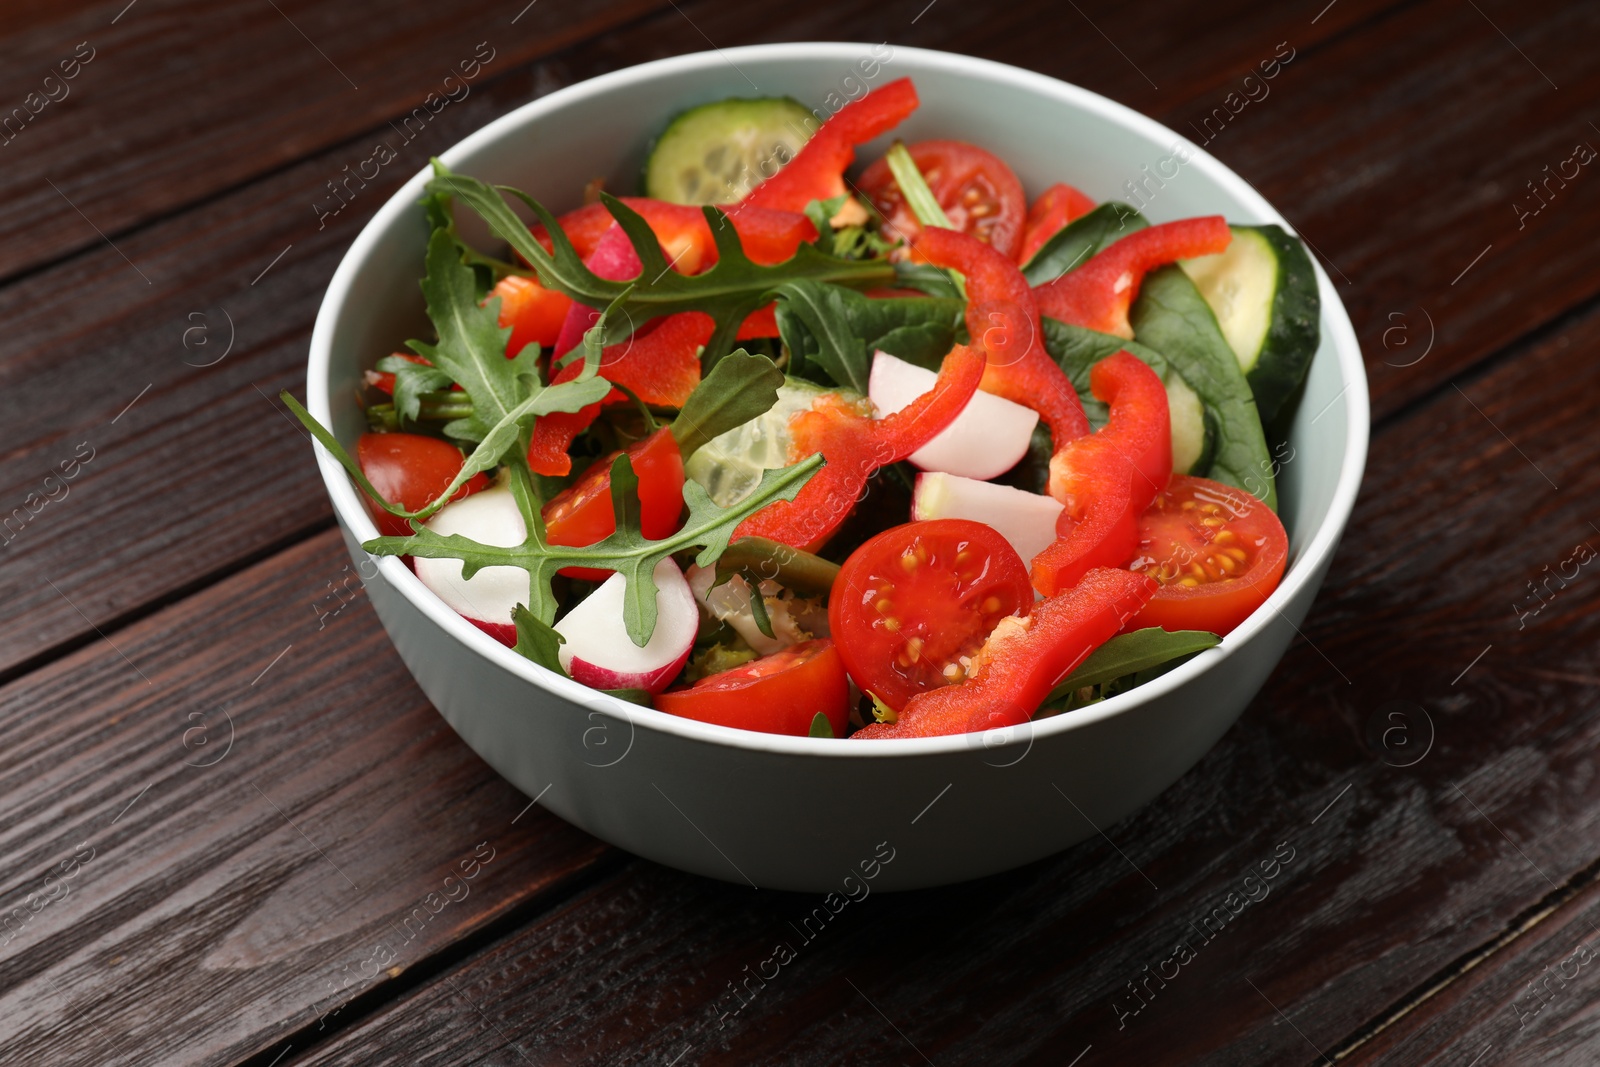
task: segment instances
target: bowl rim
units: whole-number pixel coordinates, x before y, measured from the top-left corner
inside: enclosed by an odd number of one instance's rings
[[[892,744],[851,744],[845,739],[770,734],[699,722],[628,703],[568,679],[513,652],[449,608],[396,557],[375,558],[379,572],[395,591],[432,622],[489,663],[583,709],[691,741],[779,755],[879,759],[909,758],[1012,747],[1084,728],[1160,698],[1223,664],[1262,631],[1309,583],[1334,552],[1351,513],[1363,475],[1369,440],[1369,396],[1364,364],[1349,316],[1320,263],[1312,257],[1322,299],[1322,330],[1330,342],[1344,388],[1328,406],[1343,398],[1347,440],[1327,514],[1267,601],[1216,646],[1150,682],[1086,708],[999,730],[928,738],[898,739]],[[854,60],[873,45],[853,42],[788,42],[695,52],[639,64],[587,79],[529,102],[484,125],[439,155],[447,165],[550,113],[614,89],[717,64],[769,60]],[[1209,153],[1166,126],[1104,96],[1053,77],[995,61],[936,50],[895,46],[895,55],[912,58],[921,66],[1009,85],[1077,107],[1161,141],[1176,138],[1194,153],[1188,166],[1204,172],[1258,214],[1294,233],[1293,227],[1252,186]],[[332,425],[329,381],[335,325],[348,304],[352,286],[382,236],[415,206],[431,173],[426,165],[389,198],[357,235],[332,277],[314,323],[307,370],[307,410],[325,425]],[[318,466],[340,523],[361,543],[378,534],[347,473],[324,447],[314,445]]]

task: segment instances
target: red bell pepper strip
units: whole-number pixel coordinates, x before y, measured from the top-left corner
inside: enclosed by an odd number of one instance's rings
[[[639,199],[626,201],[644,217],[658,237],[663,253],[674,269],[683,274],[695,274],[713,265],[718,255],[708,221],[698,207]],[[815,225],[802,214],[753,209],[729,217],[745,251],[754,262],[770,265],[792,257],[801,242],[816,237]],[[586,265],[600,278],[623,280],[637,277],[642,269],[638,255],[624,232],[613,224],[586,259]],[[578,344],[583,334],[599,317],[599,310],[576,304],[570,310],[555,344],[554,354],[560,356]]]
[[[844,194],[847,190],[843,175],[854,159],[855,148],[896,126],[917,108],[919,100],[910,78],[902,78],[887,84],[846,105],[821,125],[788,163],[752,190],[733,211],[735,219],[751,208],[769,208],[800,212],[813,200],[824,200]]]
[[[1034,290],[1040,312],[1064,322],[1125,338],[1133,336],[1127,313],[1147,272],[1167,263],[1225,251],[1232,235],[1222,216],[1205,216],[1152,226],[1125,236],[1083,264]]]
[[[501,280],[488,296],[500,298],[499,325],[513,329],[506,348],[508,358],[518,355],[526,344],[535,343],[547,348],[554,343],[573,303],[570,297],[561,292],[544,288],[537,280],[512,274]]]
[[[862,497],[868,479],[877,469],[908,457],[937,435],[960,414],[976,390],[986,361],[980,350],[958,345],[946,356],[933,387],[902,410],[877,420],[866,417],[854,403],[835,393],[821,395],[809,410],[798,413],[789,422],[792,437],[789,458],[794,463],[820,451],[826,462],[801,489],[793,501],[777,501],[742,522],[732,537],[761,536],[810,551],[821,546],[841,525]]]
[[[1058,183],[1050,187],[1035,200],[1028,213],[1024,228],[1022,243],[1017,259],[1019,264],[1026,264],[1049,239],[1073,220],[1087,213],[1095,207],[1095,202],[1077,189],[1064,183]]]
[[[684,478],[682,455],[669,427],[664,427],[626,449],[638,483],[640,530],[647,539],[660,540],[670,535],[680,527],[684,503],[682,493]],[[546,540],[551,545],[589,546],[609,536],[617,529],[610,482],[611,464],[621,452],[614,452],[593,463],[577,481],[543,506],[541,514],[546,526]],[[559,574],[591,581],[604,581],[612,572],[593,568],[563,567]]]
[[[1070,442],[1051,458],[1050,494],[1065,505],[1057,526],[1058,539],[1035,558],[1032,565],[1032,583],[1044,596],[1052,596],[1076,584],[1092,568],[1126,566],[1138,547],[1138,519],[1171,476],[1171,437],[1166,390],[1160,378],[1145,363],[1122,350],[1096,364],[1090,371],[1091,391],[1110,406],[1109,422],[1097,432]]]
[[[1094,650],[1119,631],[1123,624],[1149,600],[1158,586],[1153,579],[1124,570],[1102,568],[1089,571],[1075,587],[1035,604],[1027,618],[1002,620],[974,659],[974,666],[964,681],[918,693],[900,711],[895,722],[871,724],[850,736],[866,740],[940,736],[1014,726],[1028,721],[1053,689]]]
[[[953,230],[928,227],[916,243],[915,250],[933,264],[958,269],[966,278],[968,301],[966,323],[974,344],[987,349],[988,362],[980,389],[1039,411],[1050,430],[1055,450],[1089,432],[1089,424],[1071,380],[1044,348],[1035,296],[1016,264],[989,244]]]
[[[603,348],[599,375],[630,390],[647,404],[680,408],[700,380],[699,350],[709,340],[715,323],[708,314],[692,311],[666,316],[631,338]],[[614,389],[602,403],[589,405],[574,413],[554,412],[535,421],[528,458],[533,471],[558,477],[571,471],[571,457],[567,454],[573,439],[593,422],[604,403],[626,402],[626,395]],[[583,362],[576,360],[554,373],[552,384],[570,380],[580,373]]]
[[[770,265],[782,262],[793,255],[799,243],[817,237],[814,225],[802,213],[741,206],[734,225],[746,253],[757,264]],[[700,208],[641,197],[622,197],[621,201],[644,217],[659,234],[664,228],[704,230],[707,255],[702,267],[715,261],[716,251]],[[558,217],[561,228],[581,258],[586,261],[615,222],[605,204],[596,202],[568,212]],[[536,223],[531,228],[532,235],[549,249],[552,245],[544,225]]]

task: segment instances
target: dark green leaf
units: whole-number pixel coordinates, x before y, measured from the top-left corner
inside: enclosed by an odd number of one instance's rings
[[[1148,225],[1143,216],[1127,204],[1111,201],[1100,205],[1061,229],[1042,246],[1021,270],[1031,286],[1043,285],[1079,266],[1120,238]]]
[[[910,354],[913,362],[934,368],[955,343],[956,329],[964,313],[963,301],[932,297],[873,299],[851,289],[801,279],[776,286],[772,294],[778,297],[777,314],[780,332],[791,355],[790,373],[849,388],[864,395],[867,391],[873,353],[888,342]]]
[[[818,712],[814,717],[809,727],[808,736],[813,737],[833,738],[836,736],[829,720],[824,713]]]
[[[926,293],[931,296],[948,299],[964,300],[962,288],[956,284],[947,270],[929,264],[904,261],[895,264],[895,283],[897,287],[913,289]]]
[[[512,617],[517,637],[514,651],[535,663],[545,667],[564,677],[570,676],[560,663],[559,648],[566,639],[552,627],[535,616],[524,606],[520,604],[514,608]]]
[[[1210,308],[1186,273],[1173,264],[1147,274],[1128,316],[1137,340],[1161,353],[1217,417],[1218,431],[1209,474],[1213,479],[1251,492],[1276,511],[1273,466],[1251,389]]]
[[[670,427],[685,462],[707,442],[725,432],[765,414],[777,400],[777,389],[783,385],[784,375],[769,358],[737,350],[717,363],[689,396]]]
[[[760,589],[760,579],[746,576],[745,581],[750,587],[750,594],[749,601],[752,617],[761,633],[770,639],[775,637],[770,617],[765,602],[765,598]]]
[[[1121,350],[1126,350],[1146,363],[1165,381],[1176,372],[1162,354],[1144,345],[1067,323],[1045,316],[1040,319],[1045,348],[1067,374],[1078,394],[1093,429],[1099,429],[1108,419],[1108,409],[1105,403],[1095,398],[1090,389],[1090,373],[1094,365]]]
[[[1100,685],[1128,675],[1156,668],[1220,644],[1219,635],[1203,631],[1185,631],[1171,632],[1151,627],[1113,637],[1090,654],[1083,663],[1055,688],[1044,703],[1049,704],[1065,698],[1080,689]]]
[[[634,688],[600,690],[601,692],[627,702],[647,708],[653,707],[652,694],[647,690]]]

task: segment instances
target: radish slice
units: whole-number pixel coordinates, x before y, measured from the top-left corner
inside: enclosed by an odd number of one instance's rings
[[[997,477],[1015,466],[1027,452],[1039,416],[1034,410],[980,390],[976,392],[952,423],[908,459],[919,468],[981,480]],[[869,378],[869,396],[881,417],[898,411],[932,388],[938,375],[880,351],[876,353]]]
[[[559,652],[561,665],[579,682],[600,689],[637,688],[656,693],[665,689],[681,670],[690,653],[698,630],[699,616],[691,589],[675,562],[665,558],[655,566],[657,621],[648,644],[640,648],[628,635],[624,621],[624,576],[613,574],[553,627],[566,639]]]
[[[414,569],[419,579],[451,608],[503,643],[513,647],[516,639],[511,617],[515,606],[530,600],[530,578],[528,572],[518,567],[500,566],[482,568],[469,580],[462,578],[462,562],[456,559],[416,557]],[[425,524],[430,530],[443,535],[459,534],[489,546],[510,547],[523,543],[527,531],[510,489],[502,486],[495,486],[447,505]]]
[[[631,242],[619,225],[612,223],[584,264],[599,278],[614,280],[626,280],[638,276],[642,270],[642,264]],[[562,326],[552,353],[558,358],[579,344],[585,332],[598,321],[601,311],[574,301]]]
[[[1057,539],[1056,525],[1064,505],[1050,497],[1012,487],[936,472],[919,474],[913,493],[911,516],[914,521],[943,518],[962,518],[982,522],[999,532],[1016,550],[1024,562],[1029,562]]]

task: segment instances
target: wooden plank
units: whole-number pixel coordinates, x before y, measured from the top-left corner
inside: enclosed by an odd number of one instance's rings
[[[559,59],[483,84],[458,104],[448,105],[350,205],[319,230],[311,204],[326,201],[324,183],[370,151],[366,138],[342,146],[137,232],[0,290],[0,315],[8,327],[0,373],[0,423],[8,427],[0,478],[0,542],[0,592],[14,608],[0,620],[0,677],[188,590],[328,523],[329,514],[304,437],[271,406],[279,389],[299,386],[310,325],[328,278],[357,229],[414,168],[467,133],[543,91],[660,54],[705,48],[696,26],[730,44],[752,39],[754,27],[708,5],[676,11],[563,53]],[[1008,13],[995,25],[957,9],[936,9],[916,25],[928,43],[952,43],[1114,87],[1131,73],[1123,59],[1097,36],[1073,35],[1066,53],[1035,38],[1023,55],[1004,49],[1023,34],[1028,8]],[[1248,4],[1234,0],[1213,16],[1191,15],[1197,35],[1234,30],[1233,51],[1207,54],[1206,62],[1249,68],[1258,52],[1270,53],[1281,22],[1254,25]],[[896,33],[898,24],[878,5],[862,3],[840,11],[833,33],[871,40]],[[1179,40],[1160,39],[1160,51],[1140,55],[1140,63],[1198,71],[1201,60]],[[787,9],[759,28],[800,37],[819,31],[815,13]],[[1349,2],[1330,12],[1317,31],[1332,33],[1371,8]],[[30,240],[56,228],[47,211],[17,211],[11,218],[31,218]],[[1177,95],[1184,83],[1174,80],[1163,91]],[[75,477],[62,484],[63,462]]]
[[[175,0],[110,0],[90,6],[32,5],[14,26],[7,4],[8,60],[0,74],[0,117],[13,118],[11,127],[0,126],[0,198],[11,207],[0,220],[0,278],[101,243],[97,230],[111,236],[305,158],[422,107],[448,112],[489,80],[665,5],[656,0],[607,0],[579,5],[503,6],[396,5],[364,0],[333,5],[283,1],[234,7]],[[337,167],[305,186],[296,222],[316,222],[312,203],[329,199],[322,181],[339,176]],[[355,167],[366,154],[341,159]]]
[[[467,749],[422,696],[391,651],[336,534],[330,531],[171,607],[0,690],[0,1042],[8,1062],[219,1064],[276,1053],[298,1033],[339,1025],[352,997],[375,997],[544,895],[561,891],[606,854],[606,847],[532,805]]]
[[[1600,77],[1582,48],[1600,26],[1600,12],[1588,5],[1536,8],[1507,3],[1455,4],[1439,0],[1399,9],[1369,29],[1342,38],[1288,66],[1260,102],[1246,102],[1226,126],[1205,120],[1224,100],[1204,98],[1157,115],[1187,133],[1251,181],[1317,247],[1349,310],[1367,355],[1376,418],[1390,414],[1527,333],[1593,301],[1599,289],[1592,273],[1577,266],[1572,254],[1600,240],[1600,182],[1573,155],[1600,160],[1600,131],[1589,121],[1600,101]]]
[[[1600,483],[1590,425],[1600,368],[1588,355],[1600,341],[1597,313],[1485,376],[1444,393],[1377,436],[1366,489],[1320,602],[1264,694],[1202,763],[1149,808],[1062,856],[967,886],[850,903],[812,940],[799,929],[820,901],[709,883],[641,863],[353,1028],[304,1062],[443,1064],[527,1060],[731,1063],[1073,1062],[1152,1063],[1313,1062],[1503,929],[1591,861],[1600,824],[1600,783],[1590,770],[1600,731],[1595,684],[1600,628],[1592,566],[1532,617],[1515,613],[1546,561],[1554,574],[1582,541],[1600,547],[1591,507]],[[729,987],[764,969],[768,980],[743,1010]],[[896,849],[938,848],[926,830],[908,826]],[[779,966],[780,942],[797,958]]]

